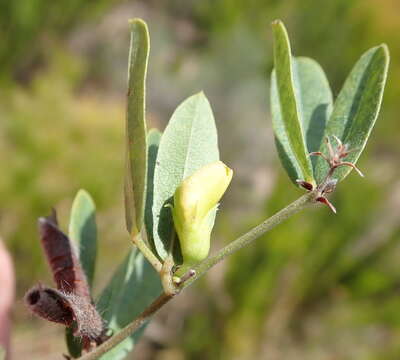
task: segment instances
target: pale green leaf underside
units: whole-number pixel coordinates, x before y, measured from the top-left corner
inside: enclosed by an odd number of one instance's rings
[[[81,189],[78,192],[74,200],[72,205],[69,226],[69,238],[76,246],[77,252],[89,285],[91,288],[93,283],[94,277],[97,254],[97,229],[95,216],[96,208],[93,199],[87,191]],[[68,328],[66,330],[66,342],[68,349],[70,355],[76,357],[80,356],[81,350],[81,343],[80,339],[74,337],[72,333],[72,329]]]
[[[98,310],[102,315],[109,329],[113,330],[114,335],[118,332],[135,318],[158,296],[162,293],[162,287],[158,275],[152,267],[144,258],[141,253],[134,248],[112,276],[111,280],[100,296],[97,305]],[[145,325],[131,336],[118,345],[113,349],[101,357],[102,360],[120,360],[125,359],[128,353],[133,350],[135,344],[143,333]]]
[[[296,99],[298,103],[299,111],[303,132],[305,139],[308,153],[318,151],[323,141],[325,127],[331,113],[333,105],[333,99],[331,90],[326,76],[322,68],[315,60],[305,57],[297,57],[293,59],[293,68]]]
[[[79,190],[73,202],[70,218],[69,229],[69,238],[77,245],[78,255],[90,287],[92,287],[94,276],[97,252],[97,229],[95,216],[96,208],[93,200],[89,193],[84,190]]]
[[[149,36],[147,26],[141,19],[134,19],[130,21],[131,31],[131,40],[129,56],[128,77],[128,96],[126,128],[126,164],[125,187],[125,207],[127,228],[129,232],[135,234],[141,230],[144,220],[144,215],[146,191],[147,163],[147,136],[145,116],[145,83],[149,51]]]
[[[325,131],[325,136],[336,135],[343,143],[348,144],[350,149],[354,149],[345,160],[355,164],[366,144],[379,112],[382,100],[386,80],[389,61],[389,53],[386,45],[380,45],[380,46],[372,48],[363,54],[353,68],[346,81],[335,102],[333,110]],[[324,177],[328,170],[328,166],[322,159],[318,159],[316,171],[316,177],[320,182]],[[347,167],[341,167],[335,171],[334,175],[340,182],[352,170]],[[326,147],[323,143],[320,150],[327,154]]]
[[[154,173],[156,164],[156,160],[159,146],[161,139],[162,133],[156,129],[151,129],[148,133],[147,139],[148,151],[148,161],[147,184],[146,206],[145,209],[145,222],[147,237],[147,243],[151,250],[156,254],[156,250],[154,246],[153,233],[153,216],[152,212],[154,189]]]
[[[169,251],[169,245],[174,232],[171,209],[165,205],[172,202],[172,197],[178,185],[187,177],[203,166],[219,160],[219,155],[217,139],[217,132],[211,107],[205,95],[201,92],[186,99],[174,112],[162,136],[158,152],[154,176],[153,225],[153,236],[158,255],[164,259]]]
[[[5,360],[5,356],[6,354],[4,349],[0,346],[0,360]]]
[[[289,174],[293,180],[298,179],[314,183],[311,162],[308,156],[305,140],[304,132],[302,128],[299,105],[296,100],[296,96],[293,72],[293,67],[289,39],[284,25],[279,21],[275,21],[272,25],[274,36],[274,56],[275,74],[271,80],[271,86],[276,87],[276,91],[271,91],[271,106],[273,123],[279,155],[287,154],[288,158],[283,158],[283,162],[286,169],[290,169]],[[296,173],[296,179],[292,175]]]

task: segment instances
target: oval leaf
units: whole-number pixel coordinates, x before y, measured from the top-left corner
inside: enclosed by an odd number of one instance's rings
[[[135,234],[141,230],[144,220],[144,216],[146,189],[147,161],[147,155],[145,111],[145,83],[149,51],[149,36],[147,26],[141,19],[134,19],[130,21],[131,31],[131,40],[129,56],[128,77],[128,97],[126,121],[126,164],[125,187],[125,207],[127,228],[130,233]]]
[[[217,139],[217,132],[211,107],[205,95],[201,92],[185,100],[175,111],[161,139],[159,148],[154,176],[153,229],[153,234],[155,246],[160,257],[164,259],[168,253],[171,240],[174,235],[174,230],[171,209],[165,205],[170,204],[174,193],[178,185],[186,178],[205,165],[219,160],[219,155]]]
[[[389,61],[389,53],[386,45],[380,45],[380,46],[372,48],[362,55],[353,68],[346,81],[335,102],[333,111],[326,128],[325,132],[325,136],[330,136],[335,135],[353,151],[344,159],[355,164],[363,150],[374,125],[380,109],[386,80]],[[326,175],[328,170],[326,162],[318,158],[316,172],[316,177],[320,183]],[[342,167],[335,170],[334,177],[340,181],[344,179],[352,169],[348,167]],[[323,153],[327,154],[326,146],[322,145],[320,149]]]
[[[162,288],[159,276],[148,262],[144,258],[142,254],[134,248],[112,276],[111,280],[102,293],[98,300],[97,307],[106,322],[108,328],[112,330],[114,335],[131,322],[135,318],[158,296],[162,293]],[[145,326],[144,326],[100,358],[103,360],[121,360],[125,358],[129,352],[133,349],[135,344],[143,333]]]
[[[292,59],[289,40],[286,30],[282,22],[276,20],[272,25],[274,36],[274,64],[275,68],[271,80],[271,108],[273,125],[278,151],[284,166],[287,170],[289,175],[294,182],[298,179],[314,184],[311,162],[308,156],[299,111],[299,105],[296,96],[294,81]]]

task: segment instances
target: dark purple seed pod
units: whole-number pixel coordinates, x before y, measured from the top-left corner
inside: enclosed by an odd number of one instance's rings
[[[39,219],[39,230],[41,243],[56,284],[57,290],[39,284],[28,291],[25,296],[25,302],[30,311],[36,315],[50,321],[64,325],[73,329],[74,336],[82,338],[82,347],[89,351],[93,343],[98,345],[106,340],[104,322],[94,306],[86,277],[74,247],[70,240],[58,227],[56,214],[54,210],[50,217],[43,217]]]
[[[87,280],[73,246],[68,237],[58,228],[56,214],[54,210],[52,216],[39,218],[39,231],[42,246],[58,289],[66,293],[73,293],[80,296],[86,297],[90,300],[90,292]]]
[[[73,322],[73,314],[70,307],[66,306],[63,297],[62,293],[57,290],[49,288],[40,284],[30,289],[25,295],[24,299],[27,306],[32,313],[49,321],[65,325],[66,326],[71,326]]]
[[[67,293],[54,289],[39,284],[28,291],[24,298],[26,304],[30,311],[36,315],[46,320],[64,325],[68,327],[73,327],[74,336],[82,338],[83,347],[88,350],[93,342],[99,344],[106,340],[104,323],[93,304],[87,298],[71,293]]]
[[[92,303],[87,301],[85,297],[78,296],[74,294],[65,294],[64,296],[66,304],[71,310],[73,314],[74,321],[76,322],[76,327],[74,330],[74,336],[78,336],[84,338],[97,342],[102,336],[104,331],[104,324],[102,319],[98,313],[96,309]]]

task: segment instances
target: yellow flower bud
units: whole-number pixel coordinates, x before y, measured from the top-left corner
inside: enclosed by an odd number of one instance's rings
[[[183,259],[183,267],[192,266],[203,260],[208,256],[210,245],[210,237],[212,228],[214,224],[215,212],[217,205],[230,183],[233,171],[220,161],[206,165],[184,180],[176,190],[174,196],[174,205],[172,211],[175,226],[180,242]]]

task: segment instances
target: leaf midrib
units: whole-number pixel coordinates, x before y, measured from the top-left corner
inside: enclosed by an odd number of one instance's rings
[[[187,149],[185,157],[183,171],[181,180],[185,179],[187,175],[187,166],[189,157],[190,147],[191,141],[192,143],[193,131],[194,125],[197,120],[199,116],[198,108],[199,106],[199,101],[196,101],[194,112],[195,116],[190,118],[192,118],[190,125],[190,132],[188,140],[186,146]]]

